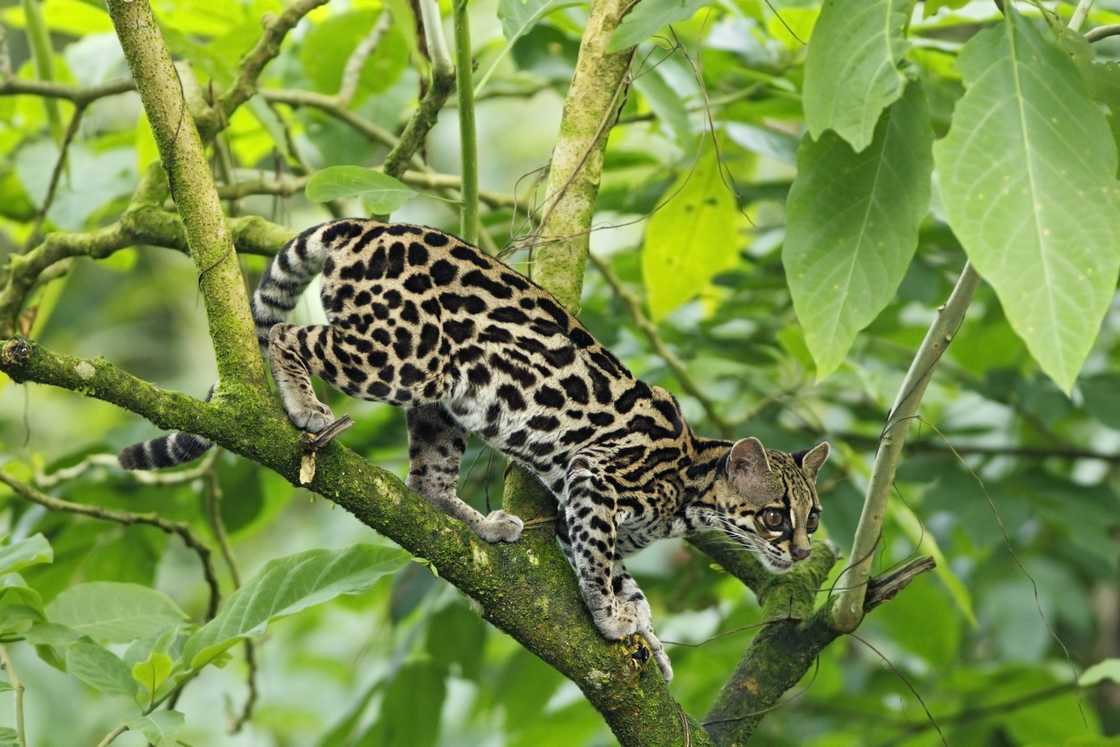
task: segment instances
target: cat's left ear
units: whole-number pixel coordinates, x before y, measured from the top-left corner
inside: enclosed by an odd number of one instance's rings
[[[809,479],[815,481],[820,469],[828,459],[831,450],[829,442],[823,442],[810,449],[795,455],[802,470]]]

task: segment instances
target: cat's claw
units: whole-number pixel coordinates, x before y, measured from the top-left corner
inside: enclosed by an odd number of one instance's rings
[[[644,626],[639,628],[638,633],[644,640],[649,647],[665,681],[670,682],[673,678],[674,674],[671,662],[665,650],[663,645],[653,632],[652,627]]]
[[[523,529],[523,522],[521,518],[501,510],[496,510],[488,514],[478,526],[477,532],[480,537],[489,543],[506,542],[516,542],[521,536]]]

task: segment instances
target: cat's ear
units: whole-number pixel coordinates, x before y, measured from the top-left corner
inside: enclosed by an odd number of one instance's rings
[[[827,460],[830,454],[831,448],[829,442],[823,442],[810,449],[797,455],[797,460],[802,470],[810,480],[815,481],[821,468]]]
[[[778,482],[772,472],[770,463],[763,445],[757,438],[748,437],[734,443],[729,453],[727,466],[728,478],[740,495],[762,501],[768,500],[772,497]]]

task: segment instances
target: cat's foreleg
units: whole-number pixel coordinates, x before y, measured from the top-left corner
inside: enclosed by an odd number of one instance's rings
[[[626,570],[621,561],[617,561],[615,567],[615,583],[618,595],[636,605],[638,614],[637,632],[646,642],[665,680],[670,682],[673,677],[672,665],[663,645],[653,631],[652,614],[648,602],[637,583]]]

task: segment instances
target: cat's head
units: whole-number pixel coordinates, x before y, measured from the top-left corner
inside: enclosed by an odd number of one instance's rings
[[[810,555],[811,535],[818,529],[821,509],[815,483],[819,471],[829,456],[830,445],[823,442],[806,451],[791,454],[765,448],[757,438],[750,437],[735,442],[720,466],[721,473],[715,483],[716,527],[749,550],[772,572],[783,573]]]

